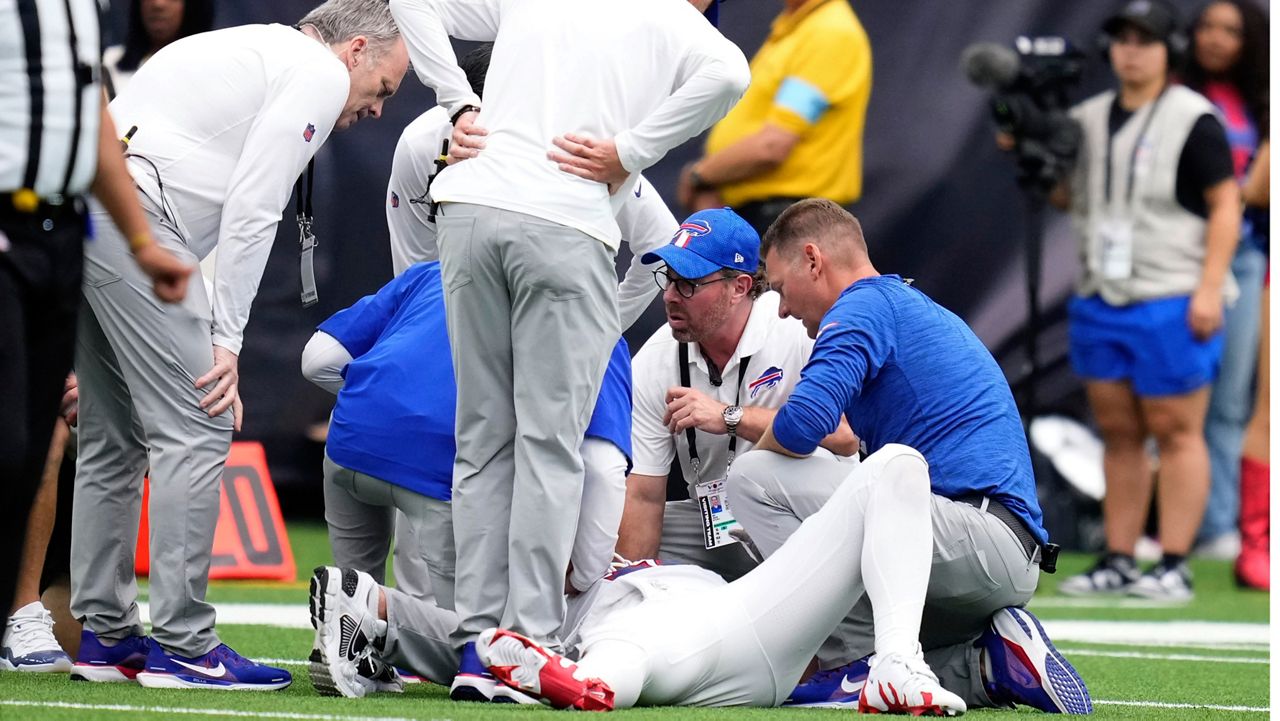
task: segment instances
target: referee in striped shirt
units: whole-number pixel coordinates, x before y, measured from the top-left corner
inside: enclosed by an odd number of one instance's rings
[[[87,234],[84,195],[92,191],[125,233],[137,262],[153,281],[156,295],[166,303],[183,299],[190,268],[154,242],[124,163],[117,133],[105,109],[101,86],[100,9],[97,0],[0,0],[0,508],[7,517],[9,542],[0,546],[0,605],[6,609],[14,594],[16,573],[32,499],[40,479],[66,377],[72,366],[77,312],[80,303],[83,247]]]

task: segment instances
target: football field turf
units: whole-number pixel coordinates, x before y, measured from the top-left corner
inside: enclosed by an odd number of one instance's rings
[[[1059,580],[1087,565],[1091,559],[1073,555],[1062,560],[1057,576],[1042,576],[1041,591],[1029,606],[1090,686],[1099,719],[1262,719],[1270,716],[1268,594],[1236,590],[1226,562],[1194,562],[1197,599],[1182,607],[1161,607],[1136,600],[1111,603],[1067,599],[1052,592]],[[294,673],[294,684],[284,692],[244,693],[144,689],[135,685],[72,683],[63,675],[0,673],[0,719],[62,720],[219,719],[249,718],[351,721],[359,719],[435,719],[542,718],[566,713],[527,707],[499,707],[450,703],[445,687],[428,684],[409,685],[403,695],[377,695],[361,699],[322,698],[310,687],[305,662],[313,635],[306,625],[307,579],[313,566],[329,562],[323,527],[315,524],[290,524],[290,535],[300,574],[296,583],[214,582],[208,598],[219,607],[221,638],[246,656],[275,662]],[[714,720],[847,717],[850,711],[822,710],[664,708],[625,711],[627,718]],[[994,719],[1014,712],[993,709],[970,714]]]

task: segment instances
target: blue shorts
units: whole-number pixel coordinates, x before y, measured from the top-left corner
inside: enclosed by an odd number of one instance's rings
[[[1136,394],[1143,397],[1183,395],[1213,382],[1217,374],[1224,343],[1223,333],[1219,331],[1206,341],[1196,340],[1187,322],[1189,297],[1184,296],[1140,302],[1125,306],[1113,306],[1096,296],[1086,298],[1074,297],[1068,305],[1070,324],[1070,360],[1077,374],[1087,380],[1130,381]]]

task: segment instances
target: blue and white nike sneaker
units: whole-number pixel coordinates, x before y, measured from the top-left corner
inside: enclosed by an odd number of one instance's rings
[[[870,655],[836,668],[816,672],[808,679],[797,686],[783,703],[782,707],[805,708],[856,708],[869,671]]]
[[[256,663],[241,656],[225,644],[221,644],[202,656],[187,657],[167,652],[157,643],[153,643],[144,670],[138,673],[136,679],[142,686],[150,688],[194,688],[224,690],[278,690],[290,686],[292,679],[290,673],[284,670]]]
[[[152,646],[152,640],[145,636],[131,636],[107,646],[94,632],[85,627],[82,631],[78,656],[70,672],[71,679],[103,683],[126,682],[134,681],[138,673],[144,669]]]
[[[985,651],[986,691],[994,704],[1009,706],[1017,704],[1031,706],[1047,713],[1088,714],[1094,709],[1086,684],[1073,667],[1055,648],[1036,617],[1023,608],[1007,607],[995,613],[990,628],[975,643]]]
[[[0,669],[29,672],[62,673],[70,671],[72,666],[71,660],[58,643],[53,633],[54,622],[50,613],[39,601],[35,601],[17,610],[7,621],[0,646]]]

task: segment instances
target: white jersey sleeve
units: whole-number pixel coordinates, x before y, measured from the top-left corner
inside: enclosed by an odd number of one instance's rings
[[[735,105],[745,92],[750,80],[749,66],[741,50],[706,22],[688,22],[675,27],[687,34],[684,57],[671,59],[678,64],[677,87],[659,106],[636,125],[616,135],[614,139],[619,158],[624,168],[633,172],[641,171],[657,162],[670,150],[698,134],[723,117]]]
[[[677,366],[675,342],[659,342],[658,334],[670,334],[669,326],[663,325],[641,349],[633,360],[632,472],[638,474],[652,476],[667,476],[676,454],[674,437],[663,423],[666,408],[665,399],[668,388],[676,383],[670,382],[670,371]]]
[[[618,299],[620,326],[625,331],[644,313],[659,290],[651,274],[656,265],[644,266],[640,260],[643,255],[667,244],[678,229],[678,223],[657,192],[641,175],[635,186],[626,199],[617,217],[623,240],[627,241],[633,258],[619,286]]]
[[[336,395],[346,382],[342,375],[346,367],[353,359],[350,353],[336,338],[322,331],[316,331],[303,350],[301,363],[303,376],[309,381],[323,389]]]
[[[275,237],[276,229],[296,180],[331,133],[348,97],[351,77],[341,63],[298,63],[282,71],[268,86],[265,106],[257,113],[227,185],[226,198],[221,212],[212,308],[212,343],[239,354],[243,333]]]
[[[436,159],[440,153],[442,142],[450,137],[452,129],[447,111],[440,105],[418,117],[405,128],[397,144],[393,158],[390,178],[388,183],[386,212],[394,274],[398,276],[414,263],[438,260],[437,231],[435,223],[429,220],[431,200],[427,193],[431,180],[437,172]]]
[[[505,0],[390,0],[390,8],[408,48],[414,70],[422,82],[435,91],[438,103],[447,109],[450,117],[461,107],[468,104],[479,105],[481,100],[472,90],[463,71],[458,66],[456,56],[449,40],[450,36],[464,40],[491,41],[496,38]]]

